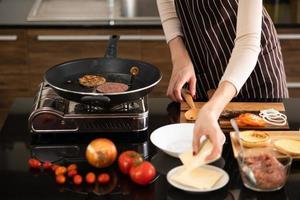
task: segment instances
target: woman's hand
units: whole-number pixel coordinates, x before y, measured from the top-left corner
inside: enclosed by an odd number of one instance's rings
[[[210,155],[205,160],[210,160],[216,158],[222,151],[222,147],[225,141],[225,137],[218,123],[218,119],[221,113],[225,107],[231,100],[236,94],[237,91],[235,87],[232,83],[227,81],[222,81],[217,89],[212,95],[211,99],[203,106],[199,112],[197,119],[195,123],[193,138],[193,150],[195,154],[198,153],[200,145],[200,138],[205,135],[210,139],[213,145],[213,149]]]
[[[193,65],[186,49],[181,38],[182,37],[177,37],[169,42],[169,45],[171,53],[172,58],[173,68],[167,91],[167,96],[168,96],[174,101],[182,101],[181,90],[185,83],[189,83],[189,90],[190,94],[194,97],[196,93],[196,78]]]
[[[207,136],[205,137],[209,138],[213,145],[213,149],[211,153],[206,159],[207,160],[211,160],[217,157],[221,154],[223,145],[225,141],[225,137],[218,123],[218,118],[219,116],[215,113],[211,111],[208,105],[204,105],[200,111],[198,115],[197,119],[195,123],[193,138],[193,149],[194,155],[197,154],[200,148],[200,138],[203,136]]]

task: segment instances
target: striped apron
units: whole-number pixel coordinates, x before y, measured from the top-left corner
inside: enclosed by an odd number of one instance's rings
[[[238,0],[175,0],[176,11],[181,24],[184,37],[184,41],[194,66],[197,80],[197,94],[198,98],[207,100],[207,91],[211,89],[216,89],[221,78],[225,70],[232,52],[236,35],[236,29]],[[281,49],[274,25],[265,8],[263,14],[261,44],[261,51],[259,55],[257,63],[254,70],[241,89],[236,99],[275,98],[288,98],[288,93],[286,79],[282,58]]]

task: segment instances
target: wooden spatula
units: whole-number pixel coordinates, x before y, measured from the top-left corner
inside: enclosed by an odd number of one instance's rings
[[[192,97],[190,93],[185,89],[182,90],[182,95],[185,100],[190,107],[190,109],[189,110],[185,112],[185,117],[186,119],[191,121],[196,120],[198,115],[199,109],[197,109],[195,105]]]

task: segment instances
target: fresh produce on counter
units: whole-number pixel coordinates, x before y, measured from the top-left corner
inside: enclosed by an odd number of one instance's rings
[[[34,169],[47,170],[51,169],[51,170],[55,176],[56,183],[61,185],[63,184],[80,185],[84,182],[89,185],[95,184],[98,192],[103,190],[110,185],[110,190],[112,189],[111,185],[117,185],[117,176],[114,172],[113,178],[111,172],[107,173],[107,169],[95,169],[83,174],[82,170],[78,166],[77,164],[73,163],[66,166],[60,165],[47,161],[42,163],[38,159],[32,158],[28,160],[29,167]],[[153,181],[156,176],[156,170],[153,165],[149,162],[143,160],[142,155],[135,151],[131,150],[126,150],[119,155],[117,164],[118,168],[122,174],[128,175],[133,182],[140,185],[145,185],[149,184]],[[86,149],[86,158],[89,164],[97,168],[107,168],[113,164],[117,157],[117,150],[115,144],[111,140],[103,138],[99,138],[90,142]]]
[[[88,184],[92,184],[95,183],[96,179],[96,177],[95,173],[91,172],[90,172],[86,174],[85,179]]]
[[[106,184],[110,181],[110,177],[108,173],[103,173],[99,175],[97,179],[98,183],[101,184]]]
[[[55,171],[55,170],[60,166],[56,164],[52,164],[51,169],[54,173]]]
[[[70,164],[67,168],[67,170],[68,172],[73,170],[77,170],[77,165],[75,164]]]
[[[64,184],[66,181],[66,177],[63,175],[60,175],[56,176],[56,183],[59,184]]]
[[[156,170],[153,165],[149,162],[147,161],[143,161],[143,162],[135,164],[132,166],[129,172],[131,180],[140,185],[146,185],[152,182],[153,180],[156,176]]]
[[[138,153],[135,151],[129,150],[127,151],[123,151],[125,152],[121,153],[118,159],[118,164],[120,171],[124,174],[129,174],[129,171],[133,164],[138,162],[142,162],[143,160],[142,156]]]
[[[56,168],[55,173],[56,176],[60,175],[64,175],[67,171],[67,168],[62,166],[60,166]]]
[[[28,160],[28,165],[29,163],[30,168],[37,169],[41,167],[42,165],[42,164],[39,160],[32,158]]]
[[[73,178],[73,183],[76,185],[80,185],[82,182],[82,176],[77,174],[77,176],[76,174]]]
[[[86,158],[89,163],[93,166],[97,168],[103,168],[111,166],[116,159],[117,157],[117,150],[115,145],[111,140],[104,138],[99,138],[94,140],[87,146],[86,153]]]
[[[52,168],[52,163],[48,161],[47,161],[43,163],[42,166],[43,168],[47,170]]]
[[[71,169],[73,170],[68,171],[68,177],[72,177],[78,174],[77,170],[75,169]]]

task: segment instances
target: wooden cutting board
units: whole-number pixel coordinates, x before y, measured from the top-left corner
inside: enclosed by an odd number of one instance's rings
[[[289,139],[300,140],[300,132],[298,131],[263,131],[267,133],[268,133],[271,139],[271,142],[269,146],[272,146],[272,141],[279,139]],[[230,135],[233,152],[235,158],[237,158],[238,154],[240,150],[240,146],[237,139],[236,134],[235,132],[230,132]],[[300,159],[300,156],[293,156],[293,158],[298,159]],[[246,147],[243,148],[247,149]]]
[[[281,113],[285,113],[285,108],[283,103],[279,102],[231,102],[226,106],[224,110],[227,111],[231,111],[240,113],[251,112],[249,113],[259,114],[260,110],[269,109],[273,108],[281,112]],[[279,126],[267,124],[265,127],[243,127],[240,129],[246,130],[250,129],[263,130],[288,130],[289,128],[288,122],[287,124],[283,126]],[[183,123],[194,123],[194,121],[187,120],[184,115],[184,114],[189,108],[189,107],[186,102],[182,102],[180,108],[180,122]],[[225,118],[221,117],[219,120],[220,127],[223,129],[227,129],[232,130],[232,128],[230,124],[230,118]],[[206,102],[195,102],[195,106],[200,109],[205,103]]]

